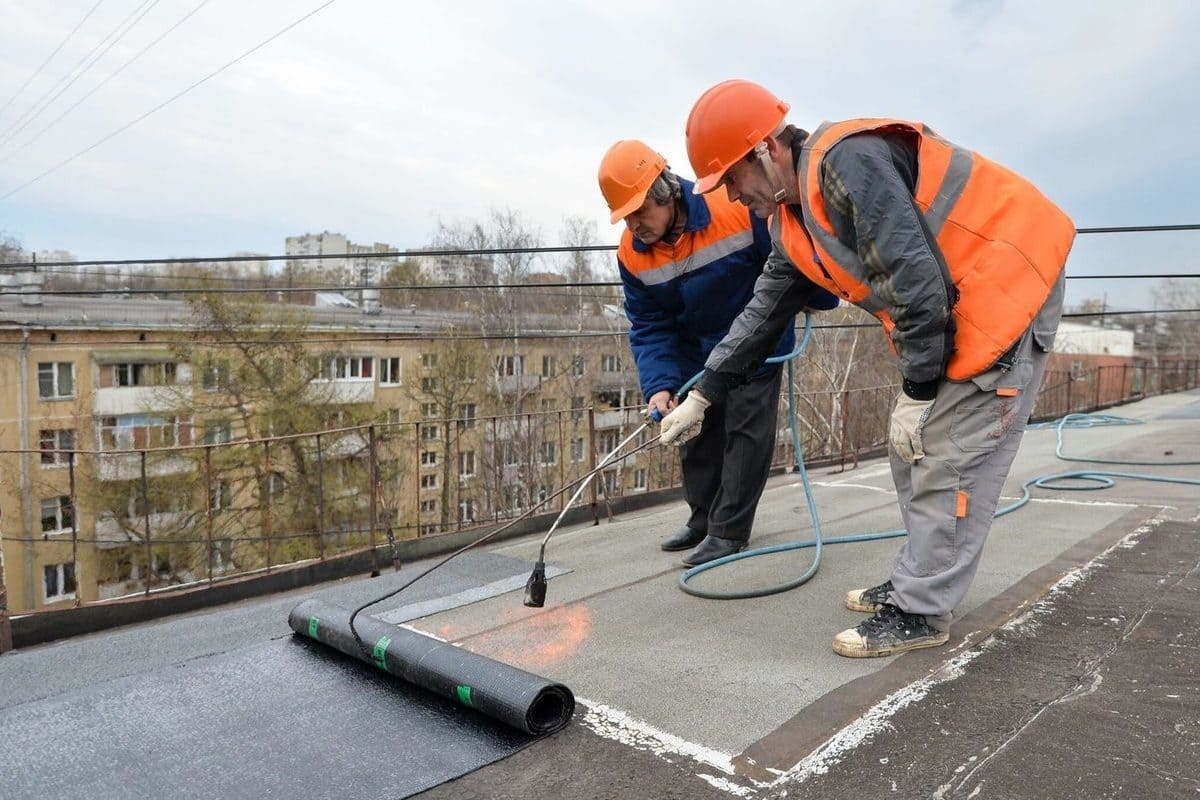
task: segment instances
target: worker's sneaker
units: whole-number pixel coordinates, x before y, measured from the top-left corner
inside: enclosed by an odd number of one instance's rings
[[[871,613],[878,611],[887,600],[894,587],[890,579],[879,585],[866,589],[853,590],[846,593],[845,600],[845,607],[852,611]]]
[[[949,632],[936,629],[929,625],[924,616],[908,613],[891,604],[884,604],[875,614],[855,627],[841,632],[833,640],[833,651],[840,655],[853,658],[889,656],[917,649],[940,646],[949,640]]]

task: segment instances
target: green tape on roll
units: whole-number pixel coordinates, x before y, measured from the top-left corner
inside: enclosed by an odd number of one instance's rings
[[[386,671],[386,651],[391,642],[390,637],[384,636],[378,640],[373,649],[373,656],[376,666],[381,670]]]
[[[316,639],[318,638],[319,618],[315,616],[310,616],[308,624],[308,634],[310,638]]]
[[[473,691],[472,687],[464,685],[460,685],[456,687],[457,699],[464,705],[469,706],[473,706]]]

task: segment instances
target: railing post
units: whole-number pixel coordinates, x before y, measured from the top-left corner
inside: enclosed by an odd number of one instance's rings
[[[323,455],[321,441],[321,435],[319,432],[316,436],[317,464],[317,489],[318,495],[317,499],[318,517],[317,523],[318,527],[318,536],[323,543],[325,535],[325,516],[324,499],[323,476]]]
[[[421,484],[422,476],[421,472],[423,451],[423,442],[421,438],[420,423],[412,423],[412,428],[414,432],[414,454],[416,461],[416,467],[413,480],[415,525],[416,536],[413,538],[419,538],[423,535],[421,515]]]
[[[213,582],[213,519],[212,496],[212,447],[206,446],[204,450],[205,456],[205,488],[206,520],[206,536],[205,545],[208,582],[211,586]]]
[[[372,566],[371,577],[378,577],[380,573],[376,545],[377,511],[378,497],[377,443],[375,427],[372,423],[368,428],[369,461],[368,476],[370,483],[370,506],[368,518],[369,530],[369,544],[371,552]]]
[[[140,486],[142,497],[142,503],[145,543],[145,579],[146,583],[145,596],[149,596],[153,577],[153,563],[151,540],[151,526],[149,513],[148,484],[146,462],[146,450],[139,450],[140,460]]]
[[[11,625],[7,602],[7,592],[5,578],[2,532],[0,535],[0,655],[12,649],[13,645]]]
[[[68,454],[69,498],[71,513],[72,559],[72,568],[76,584],[74,607],[78,608],[81,604],[80,597],[80,572],[78,566],[78,520],[75,473],[74,464],[75,453],[72,449]]]
[[[559,445],[558,443],[559,452],[558,456],[560,478],[559,479],[559,486],[564,488],[567,484],[566,479],[566,461],[568,457],[568,450],[567,443],[564,437],[564,428],[562,415],[563,411],[556,411]],[[559,493],[558,502],[560,512],[565,505],[567,497],[567,492]]]
[[[589,446],[591,470],[594,470],[598,465],[599,460],[596,448],[596,432],[594,407],[589,405],[587,411]],[[594,516],[594,525],[599,525],[599,517],[597,483],[596,478],[601,476],[593,476],[590,483],[591,504]]]
[[[271,527],[272,522],[270,508],[270,502],[263,503],[263,535],[265,540],[266,562],[266,572],[269,574],[271,570],[273,558],[271,536],[272,532]],[[264,440],[264,474],[268,480],[271,473],[270,444],[270,440]]]

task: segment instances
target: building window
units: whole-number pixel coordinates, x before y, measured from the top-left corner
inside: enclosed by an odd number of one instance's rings
[[[572,438],[570,447],[571,459],[572,462],[582,462],[584,459],[585,450],[584,445],[584,440],[582,437]]]
[[[59,533],[71,530],[74,523],[74,516],[70,498],[64,495],[41,500],[41,529],[43,533]]]
[[[425,424],[421,426],[421,435],[422,441],[435,441],[440,439],[440,434],[441,428],[436,424]]]
[[[380,385],[399,385],[401,382],[401,359],[398,357],[388,357],[384,358],[380,358]]]
[[[474,522],[476,514],[476,505],[474,499],[468,498],[460,501],[459,506],[459,522]]]
[[[438,353],[423,353],[421,356],[421,364],[424,369],[432,369],[437,367],[438,363]]]
[[[439,380],[435,377],[423,377],[421,380],[421,389],[425,392],[433,392],[437,390],[439,386]]]
[[[40,430],[39,435],[40,462],[44,466],[66,465],[69,460],[69,453],[61,451],[72,451],[75,446],[75,431],[71,429],[60,429],[58,430]]]
[[[382,427],[380,434],[382,438],[394,437],[400,433],[401,423],[401,414],[400,409],[396,408],[386,409],[381,419]]]
[[[620,356],[612,354],[606,354],[601,357],[601,371],[610,373],[621,372]]]
[[[190,444],[190,422],[185,418],[142,415],[124,415],[111,417],[101,417],[99,431],[100,449],[105,452],[129,450]]]
[[[422,475],[420,481],[420,485],[422,489],[436,489],[438,484],[436,472],[433,474]]]
[[[423,451],[421,454],[421,466],[435,466],[438,462],[438,453],[435,451]]]
[[[586,371],[586,361],[585,357],[581,355],[578,355],[573,358],[572,365],[572,372],[574,377],[583,377]]]
[[[647,470],[644,468],[639,468],[634,471],[633,482],[633,489],[644,491],[647,487]]]
[[[421,526],[420,531],[422,536],[433,535],[437,534],[439,530],[439,526],[436,524],[428,524]]]
[[[232,508],[233,500],[232,486],[228,480],[216,480],[209,486],[209,508],[215,513],[226,511]]]
[[[603,482],[605,495],[610,497],[615,496],[620,494],[620,484],[616,470],[604,471],[604,480]]]
[[[476,425],[477,407],[475,403],[458,404],[458,430],[463,430],[474,429]]]
[[[208,392],[214,392],[226,389],[230,382],[230,365],[229,360],[210,360],[205,363],[202,375],[202,388]]]
[[[211,566],[214,571],[221,571],[235,566],[233,562],[233,540],[228,538],[218,539],[213,541],[212,548],[209,555],[209,561]]]
[[[75,568],[73,564],[58,564],[56,565],[45,565],[43,569],[44,581],[45,603],[67,599],[74,599],[76,590]]]
[[[159,363],[121,363],[112,365],[113,371],[113,385],[120,387],[161,386],[175,383],[177,370],[177,365],[173,362],[161,362]]]
[[[476,455],[474,450],[458,453],[459,473],[460,478],[468,478],[476,475]]]
[[[542,399],[540,402],[540,407],[542,412],[551,412],[555,410],[556,404],[553,399]]]
[[[232,439],[231,424],[228,422],[218,422],[205,425],[203,438],[204,444],[221,444],[230,442]]]
[[[420,501],[420,512],[424,514],[432,514],[437,512],[437,500],[433,499]]]
[[[279,472],[272,471],[268,476],[267,483],[268,498],[270,502],[274,502],[283,497],[287,490],[287,482],[285,476]]]
[[[582,396],[572,396],[571,401],[572,415],[574,419],[582,419],[586,413],[586,399]]]
[[[523,375],[525,371],[525,357],[522,355],[506,355],[504,356],[497,356],[495,360],[496,370],[496,374],[501,377],[510,377]]]
[[[439,405],[436,403],[421,403],[421,413],[423,418],[428,419],[436,419],[439,415]]]
[[[502,463],[506,466],[514,466],[518,464],[520,460],[520,454],[518,449],[512,442],[504,442],[502,445],[502,452],[501,457]]]
[[[542,359],[542,369],[541,373],[542,377],[547,379],[556,377],[557,373],[557,358],[553,355],[544,355]]]
[[[38,383],[39,399],[59,399],[70,398],[74,396],[74,365],[70,362],[49,362],[38,364]]]
[[[331,358],[315,361],[312,367],[312,372],[315,380],[365,380],[373,378],[373,372],[374,356],[336,356]]]
[[[599,450],[604,453],[610,453],[615,450],[620,441],[620,437],[618,431],[602,431],[600,434],[600,443]]]
[[[540,460],[542,465],[552,465],[557,463],[556,443],[553,441],[545,441],[541,443],[540,452]]]

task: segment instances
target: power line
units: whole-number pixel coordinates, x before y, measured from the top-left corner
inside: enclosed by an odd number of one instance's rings
[[[149,13],[160,0],[144,0],[143,4],[130,13],[124,20],[77,62],[70,72],[53,86],[12,126],[8,128],[0,139],[0,146],[4,146],[10,141],[51,105],[81,77],[89,71],[96,63]],[[92,60],[80,68],[90,57]],[[100,52],[91,58],[102,47]],[[57,89],[53,96],[46,100]]]
[[[113,259],[47,262],[21,262],[8,265],[9,267],[114,266],[256,262],[291,261],[299,262],[329,260],[361,261],[458,256],[483,256],[529,254],[614,252],[619,248],[615,245],[576,245],[572,246],[540,246],[509,248],[421,248],[361,253],[343,253],[260,255],[135,259]],[[1078,234],[1178,231],[1200,231],[1200,224],[1081,228],[1077,229]],[[9,194],[19,191],[25,184]]]
[[[90,152],[208,81],[225,70],[252,54],[334,3],[337,0],[327,0],[321,5],[297,19],[266,39],[164,101],[157,105],[78,152],[0,196],[0,200],[5,200],[31,185],[55,172],[80,157]]]
[[[538,331],[522,330],[517,332],[468,334],[439,334],[429,331],[399,331],[382,333],[374,332],[370,335],[357,335],[356,329],[350,329],[351,339],[345,333],[337,336],[307,336],[300,338],[235,338],[195,342],[199,348],[234,345],[351,344],[374,343],[378,344],[453,341],[510,341],[514,339],[542,340],[585,339],[628,336],[628,330],[592,331]],[[1104,317],[1150,316],[1181,314],[1200,314],[1200,308],[1088,312],[1067,312],[1062,315],[1062,319]],[[182,340],[165,338],[149,339],[138,338],[127,340],[105,340],[102,346],[179,346]],[[846,330],[879,328],[877,321],[856,323],[814,323],[813,330]],[[93,346],[92,340],[78,340],[66,341],[61,339],[51,342],[36,342],[38,348]],[[21,344],[14,342],[0,342],[0,347],[15,347]]]
[[[201,2],[164,32],[145,46],[132,57],[111,73],[48,124],[39,130],[33,137],[4,157],[0,159],[0,164],[6,163],[39,139],[65,117],[148,51],[174,31],[212,0],[201,0]]]
[[[17,91],[0,109],[0,117],[4,112],[24,91],[30,84],[71,39],[105,0],[98,0],[92,7],[42,63],[38,66]]]

